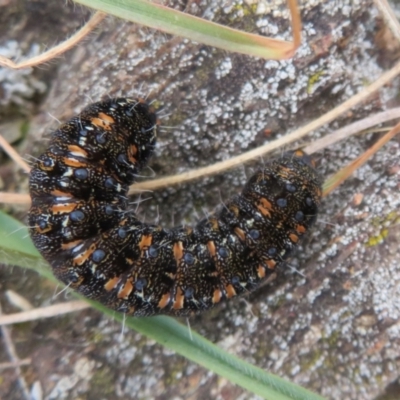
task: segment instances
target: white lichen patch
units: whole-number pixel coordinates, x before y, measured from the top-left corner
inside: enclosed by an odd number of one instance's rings
[[[79,393],[87,392],[89,383],[93,375],[95,366],[95,362],[85,357],[82,357],[76,361],[73,367],[73,373],[68,376],[60,376],[54,377],[56,383],[51,392],[45,398],[49,400],[56,399],[67,399],[72,397],[76,398]]]
[[[226,59],[222,61],[220,65],[216,68],[215,73],[217,79],[220,79],[228,75],[232,68],[232,62],[229,56]]]
[[[28,68],[16,70],[4,67],[0,67],[0,84],[1,90],[0,101],[0,105],[7,105],[13,103],[19,105],[24,105],[36,94],[40,94],[45,92],[47,88],[46,84],[35,77],[33,73],[33,68]],[[40,53],[40,47],[36,44],[31,46],[30,51],[25,55],[22,54],[17,42],[13,40],[10,40],[0,47],[0,55],[15,61],[20,61],[22,57],[27,58],[34,57]]]

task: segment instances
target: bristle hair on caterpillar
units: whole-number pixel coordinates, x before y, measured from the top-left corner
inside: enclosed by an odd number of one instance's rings
[[[193,227],[180,226],[169,229],[141,222],[133,212],[126,213],[128,189],[141,169],[145,166],[155,147],[158,125],[157,116],[152,106],[142,99],[115,98],[92,104],[52,133],[50,143],[33,167],[30,174],[30,192],[32,203],[29,213],[29,223],[34,244],[51,266],[56,277],[88,298],[94,299],[117,311],[136,316],[148,316],[162,314],[185,316],[208,310],[220,302],[252,291],[283,265],[293,250],[315,222],[321,198],[321,180],[311,157],[298,150],[268,162],[249,179],[240,194],[234,196]]]

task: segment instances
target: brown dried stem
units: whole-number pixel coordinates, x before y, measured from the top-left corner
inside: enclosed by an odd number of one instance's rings
[[[29,166],[14,149],[4,138],[0,133],[0,146],[13,161],[22,169],[26,172],[28,173],[30,172],[30,168]]]
[[[9,357],[12,363],[15,364],[15,369],[17,376],[19,386],[23,395],[23,399],[30,400],[30,396],[28,387],[26,382],[24,378],[19,364],[20,360],[17,354],[8,328],[4,326],[0,327],[3,339],[4,344]],[[0,319],[2,316],[2,311],[0,305]]]
[[[21,312],[7,315],[0,315],[0,326],[1,326],[30,321],[57,316],[64,314],[82,310],[86,309],[91,307],[89,303],[79,300],[74,301],[66,302],[45,307],[33,309],[28,311]]]
[[[245,163],[253,159],[261,157],[274,150],[285,146],[304,137],[311,132],[330,122],[339,116],[366,99],[400,73],[400,61],[393,68],[386,72],[377,80],[362,91],[344,102],[330,111],[306,125],[274,141],[247,152],[235,157],[198,169],[188,171],[184,173],[170,176],[162,177],[158,179],[137,183],[131,186],[130,193],[134,193],[141,190],[155,190],[164,187],[183,183],[203,177],[217,174]]]
[[[36,66],[48,62],[54,58],[59,56],[69,50],[77,44],[87,36],[99,23],[103,21],[106,16],[107,15],[101,12],[96,12],[91,18],[84,26],[68,39],[58,45],[43,53],[37,56],[21,62],[17,63],[5,57],[0,55],[0,66],[7,67],[13,69],[21,69]]]

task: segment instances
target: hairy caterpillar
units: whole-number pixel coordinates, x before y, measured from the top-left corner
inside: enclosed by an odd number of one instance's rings
[[[217,208],[213,214],[202,220],[194,228],[179,226],[168,230],[160,226],[142,223],[132,212],[126,213],[128,187],[150,156],[155,145],[157,130],[157,118],[151,106],[141,99],[117,98],[92,104],[53,133],[49,146],[32,168],[30,178],[30,194],[33,202],[28,216],[33,242],[52,267],[55,275],[66,284],[88,297],[99,301],[111,308],[134,316],[148,316],[157,314],[188,315],[206,310],[222,301],[253,290],[284,262],[301,238],[315,221],[321,197],[321,180],[310,157],[299,150],[267,164],[250,178],[241,193]]]

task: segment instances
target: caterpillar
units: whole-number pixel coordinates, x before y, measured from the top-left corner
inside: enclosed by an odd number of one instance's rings
[[[321,198],[321,179],[315,168],[314,160],[299,149],[267,163],[248,180],[242,192],[216,208],[212,214],[198,222],[195,227],[179,226],[169,229],[141,222],[133,212],[128,211],[127,192],[138,173],[146,164],[155,146],[158,126],[155,110],[142,99],[116,98],[92,104],[53,132],[47,150],[37,159],[31,171],[29,185],[32,204],[28,215],[31,237],[36,247],[52,267],[55,276],[67,285],[89,298],[97,300],[114,310],[135,316],[149,316],[160,314],[179,316],[191,315],[209,309],[222,301],[251,292],[273,272],[282,266],[293,250],[315,221]]]

